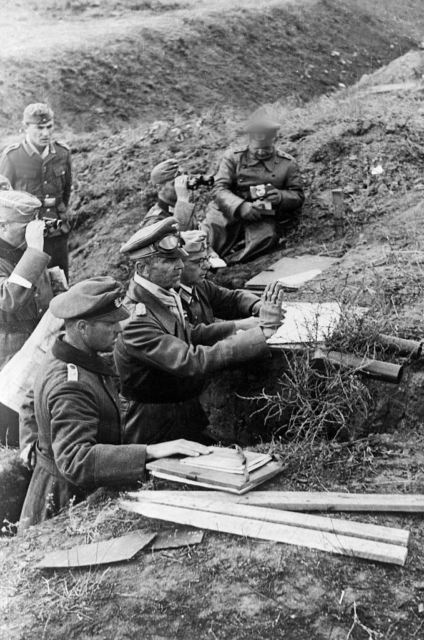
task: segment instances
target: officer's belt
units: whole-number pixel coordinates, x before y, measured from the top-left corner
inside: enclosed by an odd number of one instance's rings
[[[50,208],[57,207],[64,203],[62,197],[58,196],[59,197],[45,197],[41,199],[42,204],[42,208]]]
[[[52,476],[59,478],[63,480],[64,478],[58,470],[54,461],[49,458],[43,454],[39,448],[38,443],[35,449],[35,453],[36,465],[37,465]]]

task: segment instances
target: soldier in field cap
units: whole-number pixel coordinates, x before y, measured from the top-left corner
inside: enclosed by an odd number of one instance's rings
[[[151,173],[151,184],[157,189],[158,195],[157,203],[148,211],[140,226],[143,228],[166,218],[173,217],[178,220],[181,230],[195,229],[198,228],[198,221],[194,211],[196,205],[191,202],[194,193],[187,188],[188,175],[181,175],[181,171],[177,160],[173,159],[169,159],[160,163],[154,167]]]
[[[248,143],[237,148],[226,150],[215,178],[215,185],[212,191],[213,202],[209,207],[202,227],[207,231],[212,247],[220,257],[231,263],[248,261],[275,247],[280,239],[295,222],[296,216],[304,201],[302,182],[298,166],[294,158],[276,146],[277,136],[281,125],[263,114],[258,113],[253,115],[243,129],[248,138]]]
[[[130,484],[136,484],[143,479],[145,460],[178,454],[195,456],[209,451],[201,445],[183,440],[148,446],[141,444],[122,445],[120,406],[115,373],[99,353],[112,352],[121,329],[120,322],[125,321],[129,315],[122,303],[123,291],[119,282],[107,276],[84,280],[58,296],[51,302],[50,309],[54,315],[65,320],[65,335],[57,340],[43,361],[37,374],[34,388],[35,410],[38,427],[38,442],[34,448],[35,468],[21,516],[20,529],[36,524],[54,515],[72,501],[80,501],[99,486],[121,487]]]
[[[205,382],[211,375],[226,368],[272,356],[266,341],[281,325],[282,315],[280,293],[281,285],[273,284],[265,293],[258,324],[255,328],[237,332],[233,321],[192,327],[186,318],[180,297],[175,290],[180,287],[185,260],[188,256],[179,233],[178,222],[171,217],[136,232],[120,250],[135,263],[135,273],[130,283],[124,303],[131,315],[123,324],[123,330],[118,338],[115,349],[115,359],[121,382],[123,416],[126,441],[136,443],[156,443],[175,438],[182,437],[208,444],[213,443],[213,436],[208,430],[208,420],[200,404],[199,397]]]
[[[23,115],[23,125],[25,132],[25,139],[19,143],[8,146],[4,151],[0,159],[0,173],[10,181],[12,188],[30,193],[38,198],[41,203],[40,216],[61,221],[61,228],[50,230],[45,242],[45,250],[51,257],[50,267],[57,266],[62,268],[68,278],[68,239],[70,228],[67,212],[71,191],[72,179],[70,151],[66,144],[53,140],[54,126],[54,113],[48,105],[43,103],[36,103],[26,106]]]
[[[28,193],[11,190],[0,190],[0,370],[18,352],[35,328],[48,307],[53,295],[50,277],[47,268],[50,258],[44,250],[44,222],[35,218],[41,204],[39,200]],[[0,443],[18,446],[19,434],[19,416],[14,412],[0,403]]]
[[[231,290],[217,285],[212,281],[207,279],[210,268],[210,263],[206,233],[199,230],[183,232],[181,236],[185,242],[184,248],[188,255],[184,260],[184,267],[181,278],[179,293],[189,321],[192,325],[205,324],[212,324],[216,318],[235,321],[236,330],[243,328],[251,328],[257,325],[259,321],[257,317],[261,306],[261,299],[250,292],[239,290]]]

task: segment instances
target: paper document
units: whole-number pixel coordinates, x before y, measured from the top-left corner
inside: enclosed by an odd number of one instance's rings
[[[339,303],[331,303],[283,302],[282,306],[286,313],[283,323],[276,333],[268,340],[268,344],[311,344],[324,342],[331,334],[339,323],[341,315],[341,309]]]

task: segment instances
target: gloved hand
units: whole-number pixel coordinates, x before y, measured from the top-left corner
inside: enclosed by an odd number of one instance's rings
[[[34,219],[28,223],[25,233],[25,238],[28,248],[32,248],[42,252],[44,247],[44,236],[45,224],[42,220]]]
[[[236,329],[236,331],[244,331],[249,330],[255,328],[259,326],[260,321],[258,317],[249,317],[244,319],[236,320],[234,322]]]
[[[34,451],[35,443],[30,443],[22,450],[19,457],[24,465],[26,467],[30,470],[33,470],[35,466],[35,458]]]
[[[283,291],[283,285],[277,281],[267,285],[262,297],[262,305],[259,314],[259,322],[264,334],[267,339],[274,335],[282,323],[285,313],[282,309]]]
[[[270,202],[275,205],[277,205],[281,203],[283,197],[281,191],[274,187],[271,187],[267,192],[266,199]]]
[[[190,191],[187,187],[188,175],[182,175],[176,177],[174,182],[174,186],[177,197],[177,201],[184,202],[189,202],[190,198]]]
[[[246,222],[256,222],[262,220],[262,209],[256,207],[253,203],[245,201],[240,206],[238,210],[241,218]]]

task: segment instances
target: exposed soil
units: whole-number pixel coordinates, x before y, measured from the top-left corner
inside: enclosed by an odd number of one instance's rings
[[[225,147],[240,143],[240,123],[251,108],[266,101],[283,124],[280,145],[300,160],[308,196],[299,228],[278,251],[246,265],[219,272],[215,279],[231,287],[240,285],[281,256],[314,253],[340,257],[340,263],[291,298],[310,300],[338,300],[348,307],[358,304],[369,307],[381,331],[420,339],[423,310],[424,77],[424,52],[408,49],[423,38],[424,20],[421,1],[328,0],[296,2],[193,2],[98,2],[46,0],[29,4],[7,3],[1,10],[1,122],[4,144],[14,140],[22,107],[30,100],[49,98],[57,111],[64,136],[73,150],[76,183],[72,203],[76,224],[72,241],[72,280],[108,273],[127,281],[131,266],[119,256],[118,247],[132,233],[156,195],[147,184],[151,168],[166,157],[176,156],[187,170],[213,171]],[[100,491],[87,502],[19,537],[0,539],[1,592],[0,637],[6,640],[49,639],[238,639],[424,640],[423,527],[420,516],[368,515],[342,516],[362,521],[408,528],[411,532],[410,556],[404,569],[280,545],[209,533],[200,547],[143,555],[127,564],[88,571],[39,572],[33,567],[46,551],[116,536],[133,529],[171,527],[118,510],[116,494]],[[423,362],[407,363],[402,385],[369,384],[373,407],[368,422],[360,424],[349,442],[318,443],[313,447],[275,443],[260,445],[282,456],[288,466],[281,478],[267,485],[271,489],[423,493]],[[217,427],[239,433],[257,429],[263,417],[233,393],[260,392],[265,383],[275,384],[280,364],[274,360],[274,370],[257,368],[225,374],[209,388],[206,402]],[[346,206],[345,237],[335,240],[330,191],[338,186],[344,189]],[[20,483],[26,482],[13,452],[1,453],[0,481],[3,492],[8,474]],[[363,354],[371,345],[350,339],[349,347]],[[142,486],[146,489],[170,487],[157,479]],[[199,213],[203,213],[209,194],[199,195]]]

